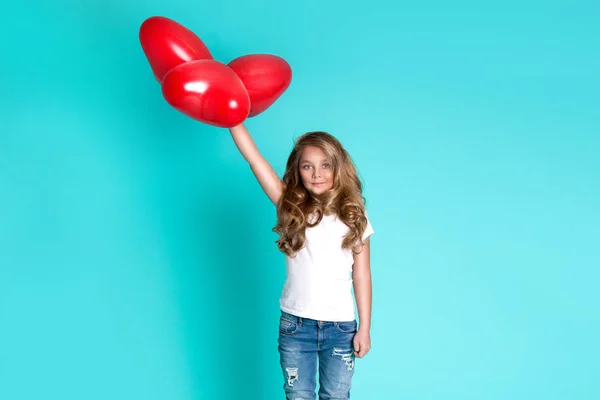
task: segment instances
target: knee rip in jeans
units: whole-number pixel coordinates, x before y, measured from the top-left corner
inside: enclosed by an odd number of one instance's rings
[[[354,367],[354,362],[353,351],[351,350],[345,350],[337,348],[334,348],[333,351],[332,356],[340,356],[342,360],[346,363],[348,371],[352,371]]]
[[[292,387],[294,383],[294,381],[298,380],[298,368],[294,368],[288,367],[287,369],[286,367],[287,377],[287,382],[290,387]]]

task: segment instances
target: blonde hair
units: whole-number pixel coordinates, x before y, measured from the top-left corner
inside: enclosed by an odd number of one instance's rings
[[[337,214],[338,218],[350,228],[342,243],[342,248],[353,248],[358,244],[362,244],[362,237],[367,225],[367,221],[365,213],[365,200],[362,193],[362,185],[351,157],[338,140],[328,132],[317,131],[306,133],[298,138],[288,159],[283,179],[284,189],[277,208],[277,223],[273,230],[281,236],[276,242],[280,251],[291,257],[305,245],[305,228],[317,225],[322,219],[324,215]],[[306,146],[316,146],[323,150],[330,161],[333,172],[333,187],[325,193],[317,196],[312,195],[302,184],[299,168],[299,162],[303,151]],[[312,215],[316,215],[314,219],[308,219]]]

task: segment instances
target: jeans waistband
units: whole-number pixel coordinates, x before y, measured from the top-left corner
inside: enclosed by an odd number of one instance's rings
[[[306,325],[322,325],[328,323],[336,324],[336,322],[330,321],[321,321],[294,315],[281,310],[281,315],[286,319],[292,322],[293,322]]]

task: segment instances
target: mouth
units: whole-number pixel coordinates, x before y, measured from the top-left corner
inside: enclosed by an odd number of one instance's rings
[[[318,182],[316,183],[312,183],[313,186],[319,187],[326,184],[324,183],[326,182]]]

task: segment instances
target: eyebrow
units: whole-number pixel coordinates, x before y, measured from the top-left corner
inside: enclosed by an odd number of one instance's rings
[[[311,163],[309,162],[311,161],[302,159],[301,158],[300,163]],[[323,159],[319,161],[323,162],[329,162],[329,160],[327,159]]]

